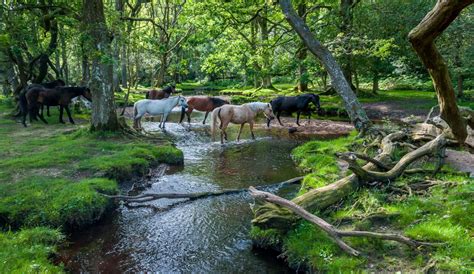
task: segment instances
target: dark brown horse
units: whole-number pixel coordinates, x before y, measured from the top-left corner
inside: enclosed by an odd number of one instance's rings
[[[170,97],[171,93],[177,92],[175,91],[175,86],[168,86],[163,89],[159,90],[150,90],[146,92],[146,99],[152,99],[157,100],[166,98]]]
[[[190,124],[190,116],[194,109],[201,111],[205,111],[206,113],[203,122],[204,125],[208,115],[214,109],[230,103],[228,101],[217,97],[201,96],[194,96],[187,99],[188,109],[186,110],[182,109],[181,117],[180,119],[180,123],[183,121],[185,113]]]
[[[63,117],[63,109],[65,109],[67,113],[70,122],[74,125],[74,121],[71,116],[69,105],[72,99],[81,95],[91,102],[92,98],[90,89],[86,87],[57,87],[52,89],[48,89],[36,87],[28,90],[24,96],[24,99],[19,99],[23,117],[22,122],[26,128],[26,116],[28,112],[30,117],[30,123],[33,119],[37,120],[36,116],[39,116],[42,121],[47,124],[47,122],[39,111],[42,106],[60,106],[60,111],[59,122],[64,124]]]
[[[61,79],[56,79],[56,80],[49,82],[38,84],[31,84],[26,87],[25,92],[32,88],[49,88],[49,89],[57,87],[65,86],[65,82]],[[50,113],[49,106],[47,106],[47,116],[50,116]],[[41,110],[41,116],[43,113],[43,107],[41,107],[40,112]]]

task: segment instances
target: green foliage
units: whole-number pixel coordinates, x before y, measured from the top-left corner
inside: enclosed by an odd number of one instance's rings
[[[30,229],[25,229],[15,233],[11,232],[0,232],[0,268],[2,273],[63,273],[62,267],[51,264],[49,260],[50,255],[56,251],[55,246],[64,240],[64,236],[57,230],[41,227]]]
[[[340,170],[335,155],[336,152],[345,152],[347,149],[355,139],[357,133],[354,131],[348,136],[330,140],[321,140],[308,142],[296,148],[292,152],[292,158],[298,163],[299,167],[306,171],[311,172],[304,177],[302,190],[303,192],[308,188],[315,188],[323,186],[333,182],[340,176]]]

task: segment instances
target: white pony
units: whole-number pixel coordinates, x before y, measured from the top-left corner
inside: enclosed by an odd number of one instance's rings
[[[211,126],[212,138],[214,142],[215,129],[217,125],[219,119],[221,123],[219,127],[221,130],[221,143],[223,143],[223,136],[227,141],[227,136],[226,129],[229,123],[240,124],[239,132],[237,137],[237,141],[239,141],[242,130],[245,123],[249,123],[251,134],[253,139],[255,139],[253,128],[255,118],[258,113],[263,112],[267,119],[270,120],[274,119],[274,115],[272,109],[271,104],[267,103],[259,102],[254,102],[250,103],[247,103],[239,106],[235,105],[224,105],[220,107],[213,110],[212,115],[213,120]]]
[[[179,105],[184,108],[187,108],[188,106],[185,98],[181,96],[177,96],[159,100],[155,100],[145,99],[137,101],[134,105],[134,128],[141,129],[141,117],[147,113],[153,116],[162,115],[160,122],[159,127],[165,129],[165,123],[169,115],[173,108]]]

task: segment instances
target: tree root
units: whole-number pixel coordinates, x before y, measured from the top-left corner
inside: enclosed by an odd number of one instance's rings
[[[391,233],[382,233],[366,231],[344,231],[336,228],[317,216],[310,213],[300,206],[291,201],[285,199],[271,193],[260,191],[253,187],[249,187],[249,191],[252,197],[282,206],[290,210],[294,213],[311,222],[327,233],[336,244],[346,253],[353,256],[360,256],[361,253],[344,242],[341,238],[344,237],[366,237],[377,238],[385,240],[390,240],[399,242],[415,248],[421,246],[432,246],[437,244],[435,243],[427,243],[414,240],[405,236]]]
[[[349,169],[352,171],[363,181],[369,182],[374,181],[388,182],[402,175],[405,169],[412,163],[422,157],[428,155],[436,155],[441,154],[440,158],[443,158],[443,152],[447,142],[445,136],[442,134],[436,138],[414,151],[410,152],[403,156],[395,166],[389,170],[385,172],[373,171],[365,169],[358,164],[353,154],[349,153],[338,153],[339,158],[345,161],[349,164]],[[435,174],[441,167],[444,161],[440,160],[435,169]]]

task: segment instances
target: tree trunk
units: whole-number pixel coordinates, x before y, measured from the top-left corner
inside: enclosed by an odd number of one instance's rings
[[[354,4],[354,0],[340,0],[340,8],[341,24],[340,29],[343,35],[343,42],[342,65],[342,70],[347,81],[350,85],[353,90],[355,88],[352,82],[352,74],[353,67],[352,48],[351,42],[352,32],[352,24],[353,18],[352,11]]]
[[[269,34],[267,21],[266,19],[267,11],[267,7],[265,4],[262,11],[263,16],[258,16],[258,20],[260,28],[261,34],[261,42],[263,49],[263,58],[262,81],[262,88],[267,88],[274,89],[271,80],[271,55],[272,50],[269,48],[268,41]]]
[[[120,91],[120,81],[119,76],[120,78],[119,72],[120,74],[119,70],[120,64],[119,65],[120,60],[119,59],[120,55],[119,42],[117,39],[114,39],[113,44],[113,52],[112,56],[113,60],[113,71],[112,90],[115,92]]]
[[[123,88],[127,88],[128,87],[127,70],[127,60],[128,56],[127,55],[127,51],[125,42],[122,42],[121,55],[121,76],[122,86]]]
[[[366,114],[346,79],[341,69],[330,52],[317,40],[315,38],[305,23],[295,12],[291,4],[290,0],[280,0],[279,3],[284,14],[287,20],[303,41],[309,50],[321,61],[331,77],[332,83],[344,102],[345,108],[352,122],[357,130],[363,132],[370,127],[371,123]]]
[[[67,57],[67,50],[66,46],[65,37],[64,28],[61,28],[60,36],[61,48],[61,56],[62,62],[61,71],[64,78],[63,80],[65,81],[66,85],[69,85],[69,69]]]
[[[117,118],[114,100],[114,94],[112,88],[112,65],[108,62],[103,60],[103,56],[110,54],[110,39],[106,24],[104,12],[104,8],[102,0],[83,0],[83,16],[86,32],[90,38],[87,48],[92,52],[92,61],[91,82],[90,86],[92,94],[92,110],[91,129],[96,131],[107,130],[119,130],[120,126]]]
[[[413,47],[431,76],[436,91],[441,112],[441,117],[447,122],[456,138],[460,144],[464,143],[467,136],[467,132],[466,125],[459,112],[456,102],[455,93],[449,74],[448,68],[443,58],[435,46],[434,41],[450,24],[460,13],[463,9],[474,2],[474,0],[438,0],[435,6],[415,28],[409,33],[408,37]]]
[[[463,96],[463,76],[460,72],[457,77],[457,96],[458,98],[462,98]]]
[[[298,74],[299,78],[298,85],[298,91],[302,92],[306,92],[308,89],[308,80],[307,69],[304,63],[306,59],[307,55],[307,49],[303,42],[301,42],[300,47],[297,53],[298,65]],[[303,0],[298,5],[298,14],[305,22],[306,18],[306,2]]]
[[[164,85],[165,81],[167,67],[168,57],[166,53],[165,53],[161,56],[160,60],[161,62],[157,77],[156,81],[156,85],[157,87],[161,87]]]
[[[372,83],[373,81],[372,88],[372,93],[377,94],[377,93],[379,89],[379,76],[377,72],[374,72],[373,74]]]

